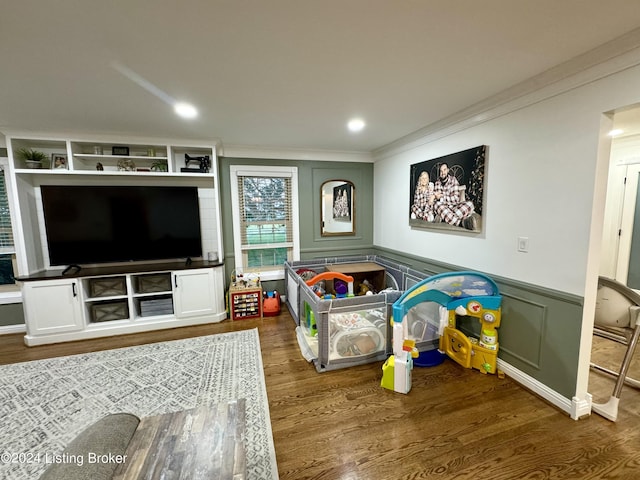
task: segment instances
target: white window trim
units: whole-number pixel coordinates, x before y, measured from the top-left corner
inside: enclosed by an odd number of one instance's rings
[[[7,201],[10,207],[10,219],[11,227],[12,231],[16,229],[13,228],[14,220],[13,215],[13,209],[11,209],[11,189],[8,172],[9,167],[7,158],[2,157],[0,160],[0,171],[4,172],[5,180],[5,184],[7,197]],[[15,234],[14,236],[14,246],[10,247],[0,247],[0,254],[16,254],[15,241]]]
[[[298,190],[298,167],[257,166],[239,165],[230,165],[230,172],[231,196],[232,209],[235,269],[242,272],[245,267],[243,264],[243,257],[241,248],[240,215],[238,184],[237,180],[239,176],[255,176],[286,177],[291,178],[291,197],[293,240],[293,260],[300,260],[299,223]],[[268,270],[259,273],[261,280],[266,281],[284,279],[284,266],[282,269]]]
[[[20,287],[17,283],[12,285],[4,285],[0,286],[0,305],[4,304],[21,303],[22,301],[22,296]],[[7,190],[7,195],[9,204],[11,208],[11,187],[8,174],[9,168],[8,159],[3,156],[0,160],[0,169],[4,170],[5,178],[5,183]],[[14,275],[18,276],[17,262],[15,257],[16,253],[16,248],[15,244],[16,240],[15,229],[14,227],[14,247],[0,247],[0,254],[14,254]],[[14,210],[10,208],[12,223],[13,228],[15,225],[15,214]]]

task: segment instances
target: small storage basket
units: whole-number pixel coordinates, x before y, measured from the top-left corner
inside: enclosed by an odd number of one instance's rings
[[[111,278],[102,278],[90,279],[89,283],[90,289],[90,295],[95,298],[116,296],[127,295],[126,282],[125,277],[113,277]]]
[[[147,275],[137,277],[137,293],[154,293],[171,291],[171,281],[170,274],[166,273],[161,274]]]
[[[129,319],[129,313],[127,301],[120,301],[122,302],[95,303],[91,305],[91,322],[102,322]]]

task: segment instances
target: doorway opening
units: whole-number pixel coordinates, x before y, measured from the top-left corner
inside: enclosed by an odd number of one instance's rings
[[[602,247],[599,275],[618,282],[640,293],[640,105],[633,105],[613,112],[613,125],[603,226]],[[630,415],[640,418],[640,389],[625,385],[616,389],[617,377],[592,368],[589,373],[588,389],[592,396],[594,412],[614,420],[617,415]],[[599,333],[594,335],[591,351],[591,362],[613,372],[620,371],[628,346]],[[606,316],[600,315],[598,322],[614,320],[607,306],[612,299],[602,299],[611,293],[601,294],[608,290],[603,287],[595,308],[600,314],[607,312]],[[640,379],[640,358],[636,349],[626,376]],[[635,325],[635,316],[630,308],[626,319],[634,318],[631,327]],[[597,411],[596,404],[614,406]],[[612,419],[606,415],[614,410],[616,414]],[[623,336],[618,339],[624,341],[630,337]],[[595,331],[603,331],[596,326]]]

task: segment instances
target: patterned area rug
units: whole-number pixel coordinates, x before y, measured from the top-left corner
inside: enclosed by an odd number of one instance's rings
[[[278,477],[258,332],[254,329],[235,332],[16,364],[0,366],[0,479],[35,479],[46,469],[45,454],[58,455],[71,440],[86,427],[109,413],[128,412],[142,417],[246,398],[246,443],[248,479],[274,480]]]

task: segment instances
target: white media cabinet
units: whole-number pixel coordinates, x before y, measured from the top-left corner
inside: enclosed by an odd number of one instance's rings
[[[216,322],[226,319],[226,310],[224,296],[224,264],[200,261],[187,265],[183,262],[142,265],[126,267],[103,267],[83,269],[73,275],[63,275],[61,271],[51,271],[19,278],[22,288],[27,332],[24,343],[30,346],[193,325]]]
[[[9,157],[8,193],[16,248],[17,276],[25,276],[50,269],[40,194],[41,185],[128,186],[197,186],[200,204],[203,259],[214,253],[219,259],[223,259],[218,174],[217,146],[214,142],[99,135],[91,136],[62,136],[25,132],[5,132]],[[21,149],[34,150],[44,153],[50,160],[37,165],[24,161],[20,154]],[[186,158],[208,157],[211,165],[204,171],[200,171],[200,163],[196,160],[190,161]],[[59,157],[67,158],[63,168],[55,168],[55,159]]]
[[[25,344],[36,345],[221,321],[227,317],[224,296],[224,274],[219,188],[217,142],[101,135],[63,135],[34,132],[5,132],[9,159],[8,184],[9,201],[16,249],[17,278],[21,285],[27,333]],[[203,257],[195,259],[188,266],[183,262],[84,268],[76,274],[65,275],[50,264],[40,190],[42,185],[127,186],[192,186],[198,189]],[[42,163],[27,162],[20,154],[22,150],[37,150],[48,158]]]

